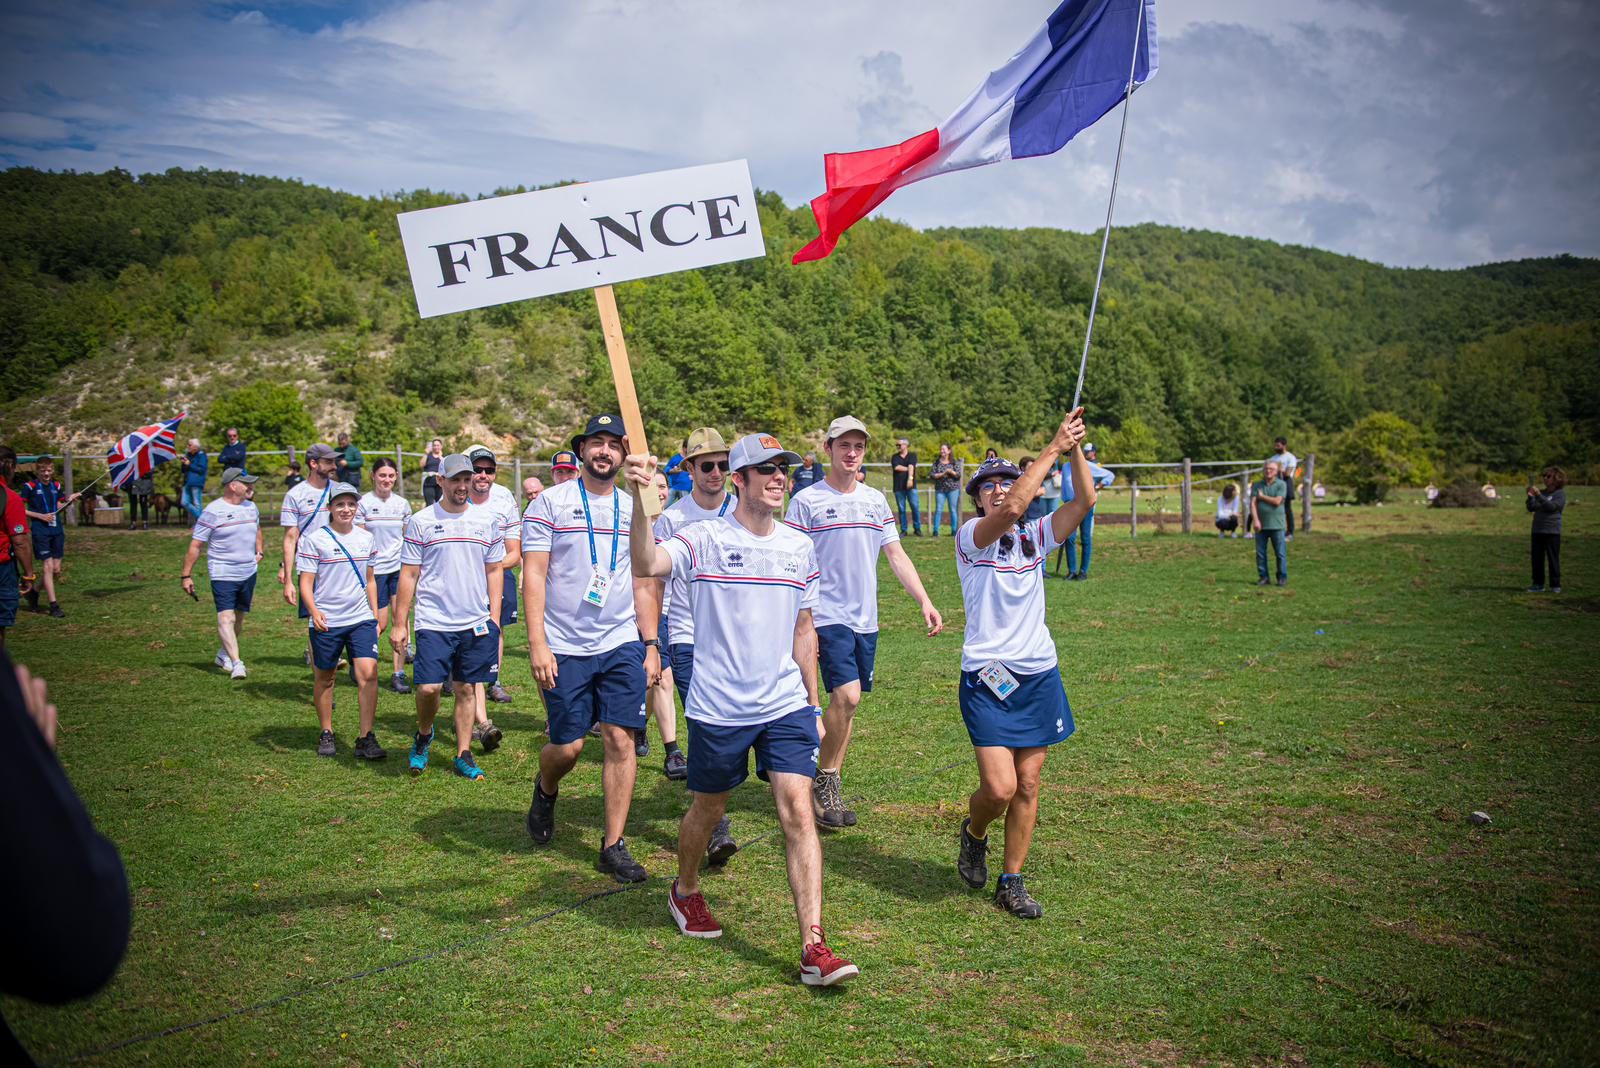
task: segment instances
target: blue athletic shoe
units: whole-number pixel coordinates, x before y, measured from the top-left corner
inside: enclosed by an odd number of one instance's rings
[[[454,768],[460,774],[472,780],[482,779],[485,775],[484,771],[478,767],[469,751],[463,751],[454,758]]]
[[[425,769],[427,764],[429,747],[434,736],[431,732],[425,740],[419,733],[414,732],[414,739],[408,755],[408,769],[413,776],[420,775]]]

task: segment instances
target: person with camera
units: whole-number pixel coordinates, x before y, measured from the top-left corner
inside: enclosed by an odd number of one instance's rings
[[[1526,592],[1544,592],[1546,564],[1549,570],[1549,590],[1561,594],[1560,547],[1562,515],[1566,502],[1565,486],[1568,478],[1562,467],[1550,466],[1542,472],[1543,489],[1530,484],[1527,488],[1526,510],[1533,515],[1532,532],[1532,584]]]

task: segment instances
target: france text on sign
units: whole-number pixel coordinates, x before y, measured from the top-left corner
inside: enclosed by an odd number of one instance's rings
[[[420,316],[424,318],[551,294],[762,256],[765,250],[746,160],[561,187],[403,213],[398,218]]]

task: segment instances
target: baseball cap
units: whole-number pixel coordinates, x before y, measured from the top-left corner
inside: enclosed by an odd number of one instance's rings
[[[481,459],[486,459],[497,466],[497,461],[492,450],[482,444],[477,444],[468,449],[464,454],[471,463],[475,463]]]
[[[448,479],[460,474],[472,474],[472,464],[466,455],[457,453],[444,456],[441,460],[439,474],[440,479]]]
[[[1082,451],[1086,453],[1095,452],[1096,449],[1093,443],[1085,442],[1082,446]]]
[[[243,469],[236,467],[229,467],[224,470],[221,477],[221,484],[225,485],[233,481],[238,481],[246,483],[256,482],[259,476],[247,475]]]
[[[686,440],[682,459],[691,460],[701,455],[730,451],[716,428],[703,427],[693,431]]]
[[[859,431],[870,440],[871,436],[863,422],[854,416],[847,415],[836,418],[829,424],[825,436],[825,441],[831,441],[849,431]]]
[[[553,469],[577,469],[578,465],[577,459],[573,451],[559,450],[552,456],[550,464]]]
[[[981,482],[997,475],[1015,479],[1021,477],[1022,472],[1014,463],[1002,457],[996,457],[982,462],[968,481],[965,490],[968,495],[973,494]]]
[[[799,464],[802,458],[798,454],[784,449],[775,437],[764,434],[748,434],[738,439],[729,451],[730,455],[729,461],[730,469],[736,471],[752,465],[776,461],[782,461],[792,464]]]
[[[593,416],[589,419],[582,433],[574,436],[571,440],[570,445],[574,451],[578,450],[584,440],[588,437],[598,433],[605,432],[621,437],[625,434],[624,426],[621,418],[614,414],[602,413]]]
[[[325,443],[317,442],[308,447],[305,454],[308,460],[325,459],[336,459],[339,454],[330,446]]]
[[[361,493],[357,488],[349,484],[336,482],[330,484],[328,499],[330,503],[340,497],[347,495],[360,499]]]

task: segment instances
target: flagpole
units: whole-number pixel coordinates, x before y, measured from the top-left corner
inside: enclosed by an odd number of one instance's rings
[[[1070,410],[1075,410],[1079,405],[1086,369],[1086,364],[1101,284],[1118,181],[1125,137],[1129,106],[1133,92],[1144,5],[1144,0],[1140,0],[1136,22],[1133,50],[1125,99],[1114,172],[1091,306],[1073,400]]]

